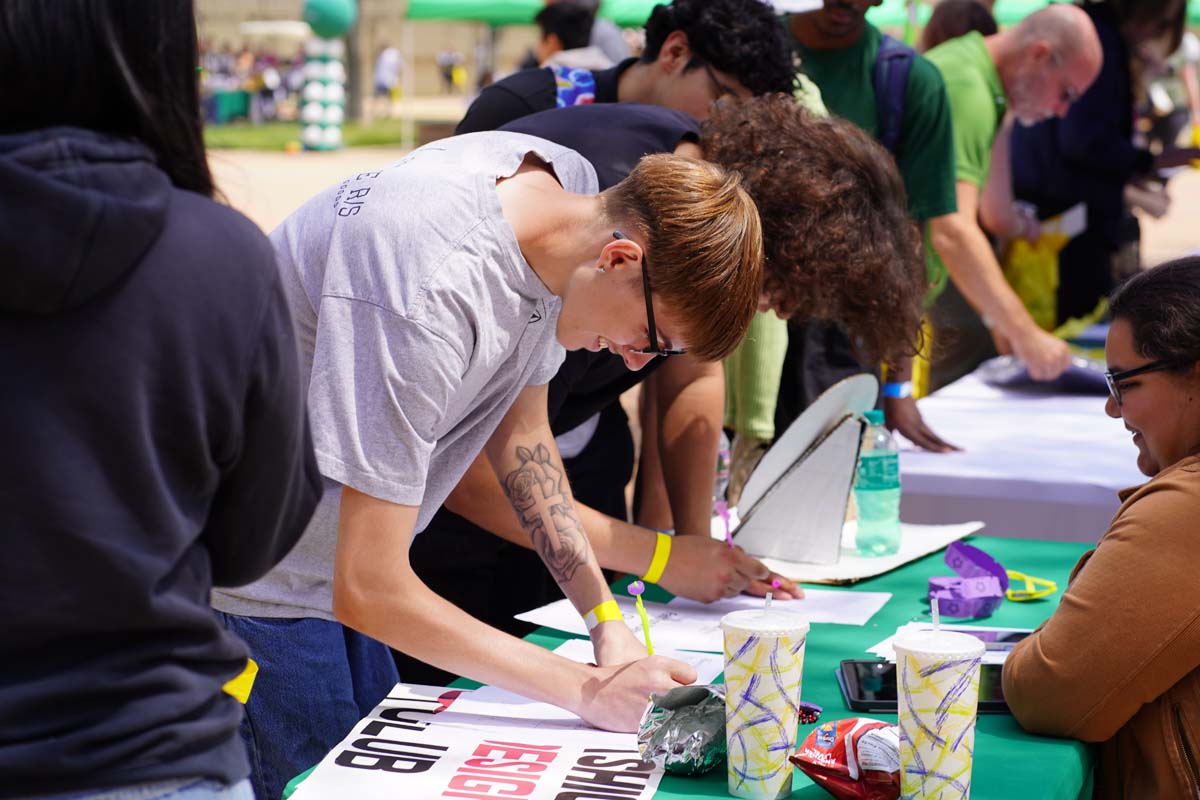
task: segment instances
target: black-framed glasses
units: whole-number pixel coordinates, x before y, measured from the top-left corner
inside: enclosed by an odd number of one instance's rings
[[[657,333],[652,302],[651,288],[648,276],[646,258],[643,250],[641,260],[641,266],[647,322],[649,345],[645,348],[631,348],[629,352],[640,354],[667,357],[665,356],[682,355],[687,351],[680,349],[664,348],[660,346]],[[613,231],[613,238],[620,240],[628,239],[618,231]]]
[[[1142,374],[1176,368],[1186,363],[1168,359],[1162,359],[1134,368],[1117,372],[1105,371],[1105,378],[1110,394],[1119,407],[1123,404],[1120,388],[1120,384],[1124,381]]]

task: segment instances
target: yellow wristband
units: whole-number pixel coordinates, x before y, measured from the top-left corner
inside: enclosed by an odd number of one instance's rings
[[[655,549],[650,565],[642,579],[647,582],[656,583],[660,580],[665,569],[671,552],[672,537],[668,534],[658,531]]]
[[[609,600],[600,603],[592,609],[583,615],[584,620],[589,631],[593,629],[602,622],[618,620],[622,620],[623,618],[621,611],[615,600]]]

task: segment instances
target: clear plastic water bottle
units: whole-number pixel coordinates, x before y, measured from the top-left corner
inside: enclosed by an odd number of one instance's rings
[[[898,449],[891,435],[884,425],[884,416],[881,410],[870,410],[865,415],[868,425],[862,442],[854,491],[858,512],[856,547],[861,556],[880,556],[894,554],[899,550],[901,534],[899,513],[901,494]]]

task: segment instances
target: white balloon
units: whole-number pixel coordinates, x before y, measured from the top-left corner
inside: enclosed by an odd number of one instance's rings
[[[328,56],[339,59],[343,58],[345,54],[345,45],[343,39],[335,39],[333,40],[325,40],[326,52]]]
[[[311,124],[321,123],[325,116],[325,108],[320,102],[311,102],[304,105],[301,112],[301,118],[304,123]]]
[[[309,147],[318,147],[322,142],[323,135],[322,128],[318,125],[308,125],[303,129],[301,137],[302,143]]]
[[[342,107],[338,105],[323,106],[323,120],[326,124],[333,125],[340,125],[344,120],[344,111]]]
[[[325,67],[324,62],[317,60],[307,60],[304,66],[303,73],[305,80],[310,81],[320,80],[324,77]]]
[[[321,103],[325,98],[325,86],[320,82],[310,82],[305,85],[303,92],[303,98],[305,102],[312,102]]]
[[[342,138],[342,132],[340,127],[332,126],[323,129],[322,133],[323,145],[336,147],[341,145]]]
[[[334,60],[326,63],[323,76],[326,80],[339,83],[344,83],[346,78],[346,73],[345,68],[342,62]]]
[[[305,54],[311,57],[319,57],[325,55],[326,51],[326,45],[324,40],[315,37],[306,41],[305,46]]]
[[[330,83],[324,87],[324,101],[328,103],[344,103],[345,93],[344,87],[339,83]]]

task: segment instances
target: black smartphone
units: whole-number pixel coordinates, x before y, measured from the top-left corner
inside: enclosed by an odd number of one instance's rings
[[[896,664],[880,660],[850,659],[842,661],[837,672],[837,679],[844,698],[849,708],[855,711],[897,713]],[[985,663],[981,667],[978,713],[1010,713],[1003,697],[1001,677],[1002,665]]]

